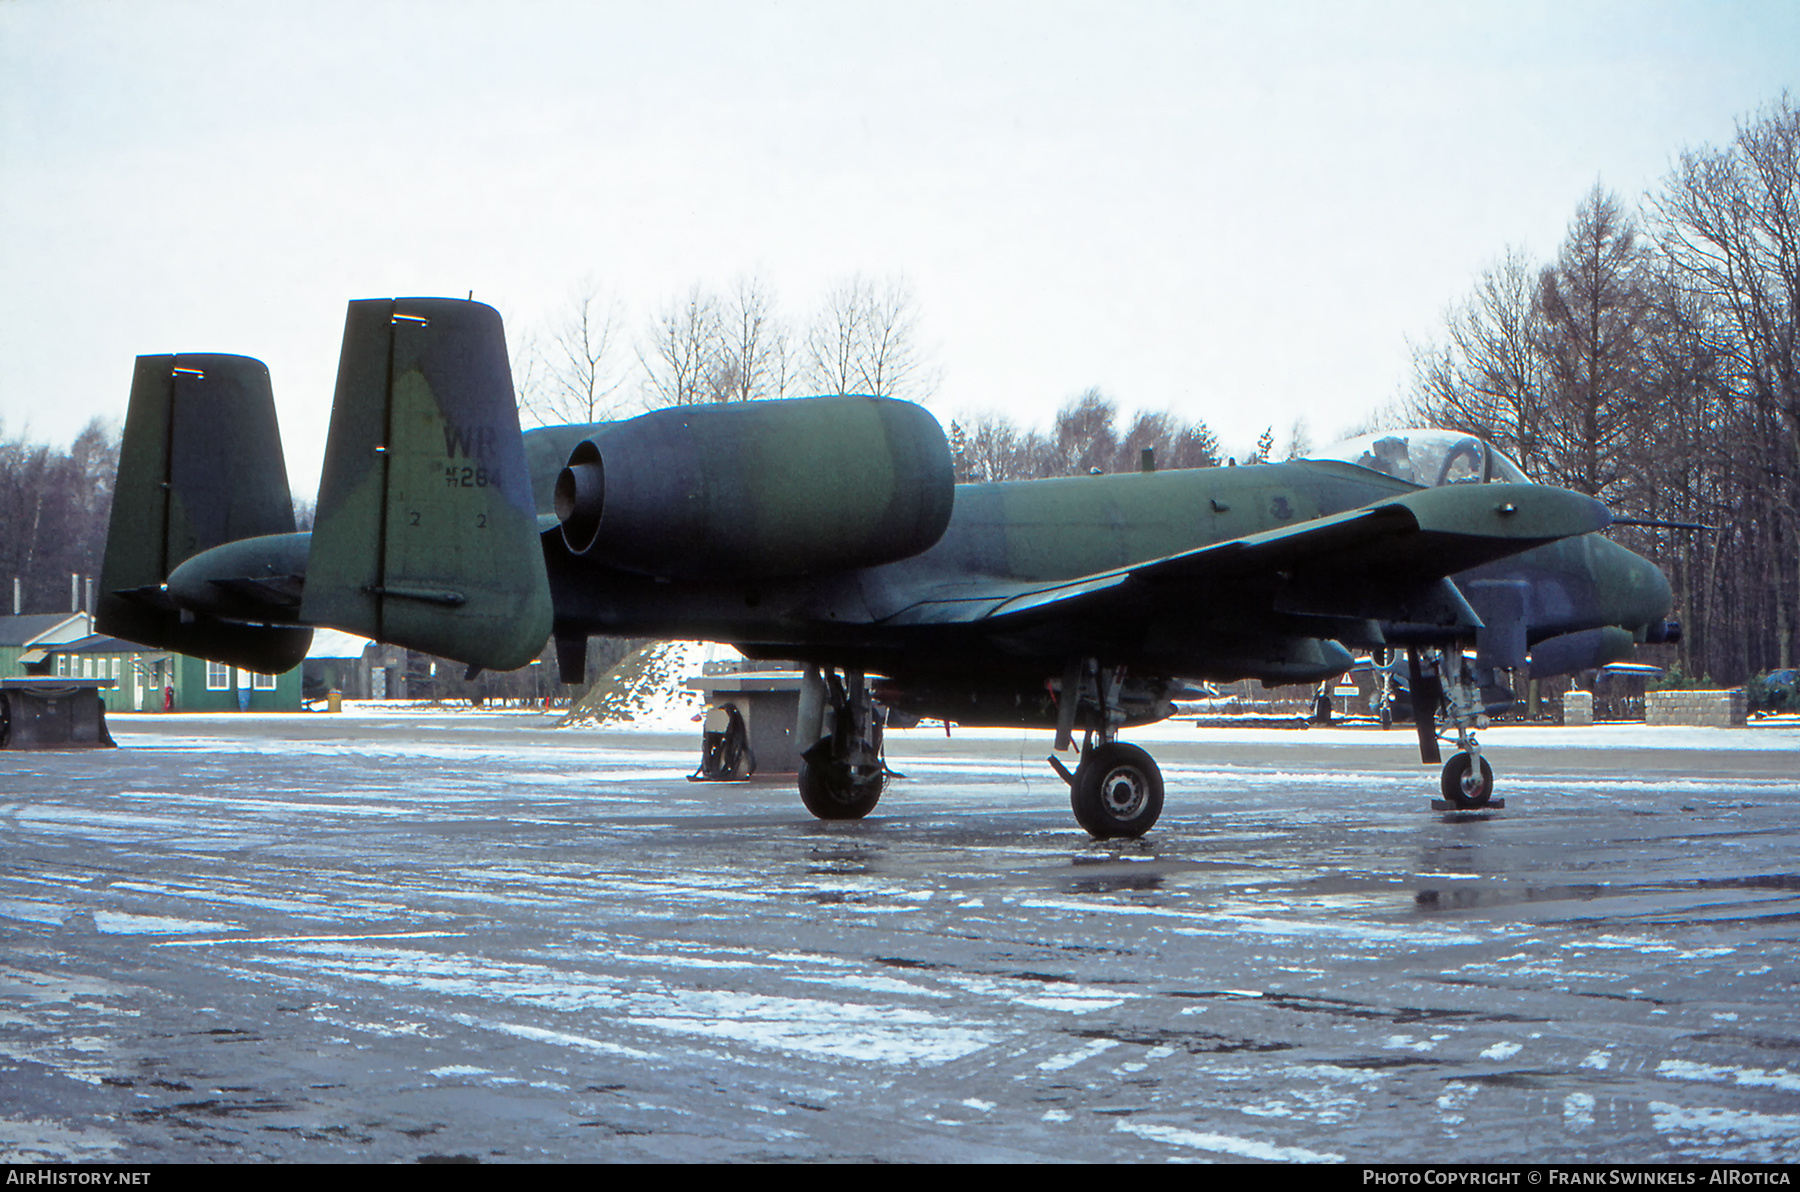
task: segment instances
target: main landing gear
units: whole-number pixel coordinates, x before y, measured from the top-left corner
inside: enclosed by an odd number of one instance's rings
[[[1053,754],[1050,762],[1071,785],[1071,808],[1079,825],[1096,839],[1135,838],[1146,834],[1158,819],[1164,803],[1164,783],[1158,766],[1145,749],[1119,741],[1093,743],[1090,738],[1082,750],[1081,760],[1072,775]]]
[[[1069,749],[1078,714],[1084,710],[1099,712],[1086,727],[1079,765],[1072,773],[1054,753],[1047,760],[1070,787],[1072,812],[1080,826],[1096,839],[1135,838],[1146,834],[1159,818],[1164,802],[1164,784],[1158,765],[1144,749],[1114,739],[1125,717],[1118,698],[1123,678],[1122,667],[1101,671],[1094,659],[1073,661],[1065,672],[1058,698],[1057,750]]]
[[[886,711],[873,701],[864,673],[855,671],[821,671],[810,664],[803,675],[798,722],[799,739],[812,739],[816,742],[803,752],[798,778],[799,793],[807,809],[818,818],[830,820],[861,819],[872,811],[884,791],[888,774],[882,755],[882,737]],[[832,713],[829,733],[824,726],[827,709]]]
[[[1504,799],[1493,798],[1494,780],[1492,769],[1481,753],[1474,729],[1487,726],[1484,705],[1471,665],[1460,648],[1408,649],[1413,708],[1423,762],[1435,763],[1441,760],[1437,719],[1440,707],[1453,730],[1458,750],[1443,767],[1440,782],[1443,799],[1433,803],[1435,809],[1459,811],[1504,808]]]

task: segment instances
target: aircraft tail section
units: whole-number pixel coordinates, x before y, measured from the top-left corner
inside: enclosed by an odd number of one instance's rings
[[[493,670],[524,666],[542,650],[552,627],[551,601],[500,316],[490,307],[470,301],[424,298],[353,301],[349,306],[300,618]]]
[[[268,371],[260,361],[233,354],[183,354],[139,356],[133,378],[96,610],[97,629],[111,635],[271,674],[299,665],[311,641],[310,629],[229,622],[180,608],[169,598],[164,582],[181,563],[212,548],[244,538],[293,534],[295,522]]]

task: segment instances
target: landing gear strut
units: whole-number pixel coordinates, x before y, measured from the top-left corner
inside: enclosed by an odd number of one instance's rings
[[[1047,759],[1070,786],[1072,811],[1079,825],[1097,840],[1144,836],[1159,818],[1164,802],[1164,783],[1158,766],[1144,749],[1114,739],[1125,717],[1118,698],[1124,670],[1115,668],[1102,672],[1094,659],[1071,661],[1058,696],[1057,750],[1072,746],[1072,731],[1080,712],[1090,712],[1079,764],[1072,774],[1054,753]]]
[[[1394,666],[1396,659],[1386,648],[1376,650],[1374,655],[1375,669],[1375,687],[1373,701],[1380,726],[1384,732],[1392,727],[1393,719]]]
[[[1460,648],[1409,650],[1414,710],[1420,739],[1422,761],[1437,762],[1441,756],[1437,746],[1436,719],[1440,706],[1454,731],[1458,750],[1445,765],[1441,775],[1442,804],[1433,803],[1439,810],[1472,810],[1504,807],[1504,800],[1493,799],[1494,777],[1489,763],[1482,756],[1474,729],[1487,726],[1484,703],[1470,666]]]
[[[803,752],[797,785],[804,805],[815,817],[831,820],[860,819],[872,812],[885,788],[887,772],[882,756],[882,734],[886,711],[874,702],[862,671],[828,671],[822,677],[817,667],[808,666],[803,679],[798,735],[816,742]],[[832,712],[830,732],[822,728],[826,708]]]

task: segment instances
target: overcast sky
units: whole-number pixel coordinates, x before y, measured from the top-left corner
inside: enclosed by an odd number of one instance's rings
[[[991,409],[1041,427],[1068,397],[1097,385],[1124,405],[1204,419],[1240,454],[1271,424],[1280,438],[1302,417],[1320,444],[1404,390],[1412,341],[1436,335],[1444,313],[1511,244],[1548,260],[1582,197],[1598,182],[1634,203],[1686,148],[1727,142],[1738,122],[1800,82],[1800,3],[1768,2],[1329,3],[783,2],[395,3],[0,0],[0,431],[66,443],[90,417],[122,418],[136,353],[223,350],[262,357],[271,367],[296,495],[315,491],[346,301],[355,298],[468,293],[497,307],[513,330],[543,322],[589,276],[618,296],[638,322],[691,287],[758,275],[797,321],[849,274],[909,279],[943,378],[929,404],[941,419]]]

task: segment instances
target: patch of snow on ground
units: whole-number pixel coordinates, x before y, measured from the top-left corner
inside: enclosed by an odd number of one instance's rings
[[[679,729],[691,731],[705,711],[703,696],[685,686],[688,679],[700,676],[709,654],[719,648],[700,642],[656,642],[631,653],[604,676],[600,678],[560,722],[560,727],[628,725],[637,729]]]

